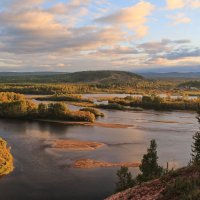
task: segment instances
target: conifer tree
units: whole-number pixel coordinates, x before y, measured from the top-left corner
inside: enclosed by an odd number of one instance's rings
[[[147,149],[147,154],[144,155],[140,166],[139,167],[139,168],[142,173],[137,176],[137,180],[139,183],[151,180],[157,178],[158,178],[162,175],[163,171],[163,168],[158,165],[157,147],[156,141],[155,140],[151,140],[150,144],[150,148]]]
[[[118,182],[116,184],[116,192],[119,192],[125,190],[134,186],[135,185],[135,181],[132,178],[132,176],[130,172],[129,172],[127,167],[121,167],[117,172]]]

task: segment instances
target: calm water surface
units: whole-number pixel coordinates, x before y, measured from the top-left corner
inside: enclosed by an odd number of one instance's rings
[[[196,114],[191,112],[167,112],[145,111],[141,112],[123,111],[104,111],[106,117],[98,120],[102,122],[128,124],[135,125],[131,128],[121,129],[116,129],[97,127],[74,126],[58,124],[4,120],[0,120],[0,136],[6,139],[11,147],[15,160],[15,168],[14,172],[7,176],[0,179],[0,199],[5,200],[74,200],[82,199],[87,200],[99,200],[113,193],[115,187],[116,177],[116,168],[82,169],[74,169],[69,166],[75,160],[83,158],[87,158],[112,162],[135,161],[140,161],[151,139],[156,139],[158,146],[159,160],[162,165],[166,166],[169,161],[172,167],[179,167],[187,164],[190,158],[190,148],[192,141],[192,136],[198,128],[198,124],[196,118]],[[102,142],[106,144],[106,146],[95,151],[69,151],[61,152],[45,148],[44,144],[46,140],[57,139],[72,139]],[[139,169],[132,169],[133,174],[137,174]]]

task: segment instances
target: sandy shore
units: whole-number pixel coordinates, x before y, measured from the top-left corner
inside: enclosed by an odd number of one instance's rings
[[[42,120],[38,119],[37,121],[47,122],[56,123],[71,125],[77,125],[92,126],[102,127],[109,128],[127,128],[134,127],[133,125],[123,124],[114,124],[110,123],[94,122],[95,123],[87,122],[79,122],[67,121],[51,120]]]
[[[105,145],[103,143],[91,142],[87,141],[71,140],[63,140],[59,139],[57,140],[50,140],[45,142],[45,143],[49,149],[50,148],[61,150],[66,150],[83,151],[87,151],[96,150],[96,149],[101,147]]]
[[[100,161],[89,159],[79,159],[81,160],[77,160],[73,163],[72,167],[76,168],[87,169],[93,168],[106,167],[119,167],[123,166],[128,167],[139,167],[140,163],[130,162],[113,163],[108,162]]]

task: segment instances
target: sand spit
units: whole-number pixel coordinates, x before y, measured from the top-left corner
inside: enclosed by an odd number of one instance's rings
[[[82,151],[90,151],[95,150],[105,145],[106,144],[100,143],[87,141],[71,140],[63,140],[59,139],[57,140],[50,140],[45,142],[45,143],[49,149],[50,148],[60,150],[65,150]]]
[[[93,168],[110,167],[119,167],[123,166],[130,167],[139,167],[140,163],[133,162],[129,162],[113,163],[107,162],[94,160],[90,159],[79,159],[81,160],[77,160],[73,163],[72,167],[76,168],[87,169]]]

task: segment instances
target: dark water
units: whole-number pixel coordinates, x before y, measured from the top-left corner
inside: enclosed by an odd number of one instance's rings
[[[15,160],[15,169],[13,173],[0,179],[0,200],[74,200],[78,199],[91,200],[96,200],[101,199],[113,193],[115,185],[117,168],[79,169],[74,169],[69,166],[73,161],[82,158],[87,158],[112,162],[118,162],[129,161],[136,162],[141,160],[142,156],[145,152],[150,140],[154,138],[158,144],[159,162],[165,166],[168,161],[172,167],[179,167],[187,164],[190,158],[190,148],[192,140],[192,136],[198,127],[195,113],[179,112],[165,112],[145,111],[141,112],[105,111],[106,117],[98,120],[102,122],[129,124],[134,125],[134,128],[116,129],[97,127],[73,126],[58,124],[4,120],[0,120],[0,136],[6,139],[11,147]],[[45,148],[44,143],[47,140],[56,138],[65,139],[73,139],[102,142],[106,144],[106,146],[95,151],[70,151],[60,152]],[[133,174],[139,173],[137,169],[132,169]]]

